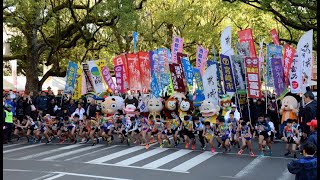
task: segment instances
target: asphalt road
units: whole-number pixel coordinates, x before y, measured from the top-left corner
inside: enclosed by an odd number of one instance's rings
[[[215,153],[211,153],[208,146],[206,151],[201,151],[198,143],[197,150],[185,150],[183,142],[176,148],[160,148],[158,144],[151,145],[147,151],[143,146],[139,146],[120,144],[117,140],[108,146],[104,143],[93,146],[89,144],[47,144],[43,143],[37,144],[29,144],[22,142],[13,144],[3,145],[3,175],[5,180],[54,180],[90,179],[141,180],[161,180],[182,179],[186,180],[203,179],[211,179],[224,180],[228,179],[263,180],[289,180],[294,179],[294,176],[288,172],[286,165],[294,158],[282,156],[285,152],[284,147],[285,143],[277,142],[273,144],[273,154],[271,158],[267,150],[266,155],[264,158],[258,157],[258,143],[254,140],[254,149],[255,157],[250,157],[246,149],[241,157],[236,154],[238,149],[233,147],[230,153],[222,153],[222,150],[217,148]]]

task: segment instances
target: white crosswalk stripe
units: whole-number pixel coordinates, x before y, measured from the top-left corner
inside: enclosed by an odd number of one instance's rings
[[[44,145],[42,144],[36,144],[32,145],[29,145],[17,148],[15,148],[3,151],[4,154],[7,153],[13,152],[21,150],[31,148],[35,148],[33,147]]]

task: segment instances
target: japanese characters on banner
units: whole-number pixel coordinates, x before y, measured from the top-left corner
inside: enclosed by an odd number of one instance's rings
[[[157,74],[158,58],[157,51],[149,51],[150,64],[151,78],[155,73],[155,75]]]
[[[222,77],[224,77],[224,88],[226,92],[236,92],[235,82],[233,76],[232,66],[231,62],[230,57],[222,54],[220,56],[221,63],[220,64],[222,69],[222,73],[223,73]]]
[[[196,67],[200,69],[200,72],[202,76],[204,72],[204,66],[206,62],[208,53],[208,49],[207,51],[206,49],[202,47],[197,45],[196,61]]]
[[[256,57],[247,57],[245,58],[246,72],[247,79],[248,97],[251,98],[261,98],[261,88],[260,83],[259,64],[259,59]]]
[[[241,43],[237,42],[235,46],[236,46],[237,55],[241,55],[243,57],[249,57],[250,55],[249,46],[249,42],[245,42]]]
[[[68,66],[67,72],[66,75],[66,79],[65,92],[74,92],[74,87],[76,79],[77,69],[78,68],[76,63],[75,63],[71,61],[69,61]]]
[[[231,57],[232,63],[232,67],[234,76],[235,84],[237,90],[244,90],[246,89],[245,84],[245,70],[244,59],[239,55],[234,55],[232,56]]]
[[[152,95],[156,97],[157,98],[159,97],[161,90],[160,92],[159,82],[158,84],[157,79],[155,75],[153,75],[152,78],[152,80],[150,84],[151,88],[151,91]]]
[[[178,52],[177,55],[177,63],[180,64],[182,63],[182,58],[187,57],[188,57],[188,55],[180,52]]]
[[[267,76],[266,78],[267,86],[272,87],[273,87],[273,81],[271,67],[271,59],[274,58],[282,58],[282,48],[281,46],[277,46],[273,44],[268,44],[267,47],[267,58],[266,62],[267,68]]]
[[[259,44],[259,64],[260,68],[259,66],[260,72],[261,75],[264,71],[264,60],[263,45],[264,39],[262,39],[262,40]]]
[[[317,73],[315,72],[317,69],[317,52],[315,51],[313,51],[312,67],[312,79],[317,79]]]
[[[238,32],[239,39],[240,43],[247,42],[249,42],[249,45],[250,57],[257,57],[256,54],[256,52],[254,42],[252,31],[252,29],[248,28],[250,29],[246,29]]]
[[[179,36],[174,36],[173,39],[171,50],[171,57],[172,57],[171,59],[172,63],[177,63],[177,52],[182,52],[183,48],[183,38],[177,37]]]
[[[150,85],[151,79],[150,74],[150,64],[149,53],[147,52],[139,52],[138,55],[140,67],[140,73],[141,83],[142,87],[144,90],[145,91],[150,89]]]
[[[129,89],[132,90],[141,90],[141,86],[140,69],[138,55],[136,54],[126,54],[127,63],[128,71],[128,77],[131,77],[127,79],[129,80]]]
[[[81,94],[82,80],[82,69],[80,64],[78,61],[77,65],[78,69],[77,67],[76,79],[75,83],[74,92],[72,96],[73,99],[77,99],[81,98]]]
[[[185,76],[183,71],[182,66],[181,64],[173,63],[171,64],[169,64],[171,75],[172,82],[173,86],[173,89],[178,92],[186,92],[186,89],[184,81],[185,81]]]
[[[159,47],[158,52],[160,67],[160,79],[161,85],[160,87],[161,91],[165,87],[170,84],[169,80],[170,74],[169,65],[170,51],[168,49],[164,48],[160,48]]]
[[[198,68],[193,68],[194,77],[196,81],[197,85],[197,89],[201,91],[205,90],[204,89],[203,85],[202,76],[200,72],[200,69]]]
[[[277,98],[278,97],[279,97],[285,89],[285,84],[284,77],[283,68],[281,60],[281,58],[273,58],[272,57],[271,62],[272,73],[274,81],[274,86]]]
[[[96,61],[88,61],[88,66],[90,71],[93,84],[95,92],[99,94],[106,91],[105,86],[104,88],[104,83],[102,79],[101,75],[98,68],[96,64]]]
[[[218,65],[217,62],[214,62],[212,65],[207,68],[204,74],[203,78],[204,92],[205,98],[209,100],[215,104],[217,104],[219,103],[218,92],[217,83],[217,79],[216,77],[218,69]]]
[[[108,88],[112,90],[112,92],[115,92],[115,88],[116,88],[111,75],[109,70],[108,66],[104,66],[101,71],[101,73],[103,77],[104,80],[108,86]]]
[[[291,67],[289,72],[290,88],[291,93],[301,93],[303,88],[304,89],[306,89],[301,87],[303,87],[302,70],[302,59],[298,58],[298,56],[296,52],[292,61]]]
[[[284,76],[286,84],[286,86],[287,86],[289,82],[288,81],[289,72],[291,67],[292,61],[294,57],[295,51],[295,49],[288,44],[285,44],[284,47],[283,63],[284,67]]]
[[[306,84],[307,85],[311,82],[312,72],[312,56],[313,38],[313,30],[310,30],[304,34],[300,39],[297,46],[298,58],[300,58],[302,61],[303,65],[302,72],[304,73],[304,77],[305,77],[307,81]]]
[[[278,46],[280,46],[280,44],[278,34],[276,30],[277,29],[272,29],[270,32],[270,34],[274,44]]]
[[[83,74],[85,81],[85,83],[82,83],[86,85],[85,90],[86,88],[86,92],[92,92],[96,91],[94,89],[93,82],[91,76],[91,75],[88,64],[82,64],[82,66],[84,74]]]
[[[229,26],[225,28],[222,33],[220,39],[221,46],[222,52],[222,54],[225,54],[230,48],[231,50],[231,26]]]
[[[124,77],[125,73],[124,72],[124,65],[119,65],[114,67],[114,72],[116,80],[117,88],[119,91],[119,92],[123,93],[125,92],[124,83]]]
[[[183,69],[184,71],[187,83],[189,86],[193,86],[193,69],[192,65],[191,65],[189,60],[188,57],[183,57],[182,60]]]
[[[129,88],[128,71],[127,65],[126,58],[124,54],[122,54],[118,56],[113,59],[114,66],[123,65],[123,72],[124,74],[123,77],[124,75],[123,79],[124,77],[123,83],[124,81],[123,85],[125,90],[127,90]]]

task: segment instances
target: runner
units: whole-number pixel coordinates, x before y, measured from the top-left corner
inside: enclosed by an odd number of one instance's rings
[[[284,156],[289,156],[287,155],[293,154],[295,159],[297,158],[296,153],[296,141],[298,140],[299,132],[297,129],[292,126],[293,120],[291,119],[287,119],[287,123],[283,131],[283,135],[282,140],[286,143],[286,147],[287,153],[284,154]],[[290,144],[291,146],[291,152],[290,149]]]
[[[239,126],[241,133],[242,146],[239,152],[238,151],[238,155],[241,155],[246,147],[248,147],[248,148],[250,152],[250,156],[253,157],[254,157],[254,152],[253,154],[252,146],[251,142],[252,136],[250,128],[246,122],[242,121],[239,125]]]
[[[266,122],[263,114],[259,114],[258,117],[258,121],[256,127],[255,127],[258,133],[259,143],[260,158],[261,157],[265,156],[264,155],[262,147],[263,145],[263,140],[267,141],[266,142],[267,147],[268,146],[270,151],[269,155],[272,156],[272,152],[271,145],[270,137],[268,133],[271,129],[268,123]]]

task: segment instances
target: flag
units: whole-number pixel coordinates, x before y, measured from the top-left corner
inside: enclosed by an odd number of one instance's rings
[[[226,92],[236,92],[235,83],[233,75],[232,66],[231,62],[230,57],[222,54],[220,56],[222,72],[223,73],[222,77],[224,77],[224,88]]]
[[[177,63],[177,52],[182,52],[183,48],[183,38],[177,37],[179,36],[175,36],[174,35],[172,44],[171,49],[171,54],[172,60],[171,58],[172,63]]]
[[[133,37],[134,49],[134,53],[138,52],[137,51],[136,44],[137,46],[138,38],[138,33],[137,32],[133,32]]]
[[[272,58],[271,60],[271,64],[272,74],[274,81],[274,86],[277,97],[279,97],[285,89],[285,85],[283,69],[282,63],[280,58]]]
[[[202,47],[197,45],[196,61],[196,67],[200,69],[200,72],[202,76],[204,72],[204,66],[206,62],[208,53],[208,49],[207,51],[206,49]]]
[[[231,57],[232,67],[235,83],[236,89],[239,90],[246,90],[245,83],[245,71],[244,58],[242,56],[238,55],[232,55]]]
[[[286,86],[288,86],[288,79],[289,73],[294,55],[296,50],[288,44],[285,44],[284,47],[283,63],[284,69],[284,79],[285,77]]]
[[[249,29],[242,30],[238,32],[239,39],[240,43],[247,42],[249,42],[249,45],[250,57],[257,57],[256,54],[256,52],[254,42],[252,31],[253,30],[249,28]]]
[[[172,64],[169,64],[171,74],[171,78],[173,86],[173,89],[177,92],[186,92],[186,87],[184,81],[185,81],[185,77],[182,66],[181,64],[174,63],[170,63]]]
[[[145,91],[143,92],[147,92],[147,90],[150,90],[151,75],[150,70],[150,62],[149,53],[147,52],[139,52],[138,55],[140,67],[140,79],[142,87],[142,89]]]
[[[267,47],[266,66],[267,64],[266,75],[267,76],[266,78],[267,86],[271,87],[275,86],[272,84],[274,83],[273,80],[271,66],[271,59],[274,58],[282,58],[282,48],[283,47],[272,44],[268,44]]]
[[[141,86],[140,69],[138,55],[136,54],[126,54],[127,63],[128,71],[129,87],[130,90],[141,90]]]
[[[114,72],[116,80],[117,88],[120,91],[118,92],[125,93],[124,84],[124,74],[125,76],[124,69],[124,65],[122,64],[120,65],[118,65],[114,67]]]
[[[244,57],[248,57],[250,56],[249,43],[250,42],[245,42],[241,43],[237,42],[236,45],[237,56],[238,55],[240,55]]]
[[[90,71],[93,84],[93,85],[95,92],[95,93],[99,94],[106,91],[105,86],[104,88],[104,83],[102,79],[102,77],[98,68],[96,64],[96,61],[88,61],[87,64],[88,62],[89,71]]]
[[[155,75],[153,75],[152,78],[152,80],[150,84],[151,90],[152,95],[156,97],[157,98],[158,98],[161,92],[160,91],[159,84],[158,86],[159,82],[158,84],[157,79]]]
[[[81,98],[81,94],[82,80],[82,69],[80,64],[78,61],[77,66],[78,67],[77,70],[75,85],[74,92],[72,98],[75,99],[79,99]]]
[[[231,26],[229,26],[225,28],[222,32],[220,39],[221,46],[222,52],[222,54],[225,54],[230,48],[231,50]]]
[[[306,89],[301,87],[303,87],[302,68],[302,59],[298,58],[298,54],[296,53],[292,61],[291,67],[289,72],[289,76],[290,86],[291,93],[301,93],[304,91],[301,89]]]
[[[203,78],[204,92],[205,98],[209,100],[215,104],[219,104],[218,93],[217,80],[216,75],[217,77],[218,66],[217,62],[213,62],[215,63],[213,64],[207,68],[204,74]]]
[[[278,34],[276,30],[277,29],[272,29],[270,32],[270,34],[274,44],[278,46],[280,46],[280,44]]]
[[[108,86],[108,88],[112,90],[112,92],[115,92],[115,88],[116,88],[111,75],[109,69],[107,65],[106,65],[102,68],[101,73],[104,80]]]
[[[65,92],[74,92],[74,87],[76,78],[77,70],[77,64],[71,61],[69,61],[67,72],[66,79]]]
[[[202,91],[204,90],[202,78],[200,71],[200,69],[198,68],[193,68],[194,77],[196,81],[197,85],[197,89],[201,91]]]
[[[262,95],[261,92],[260,73],[259,68],[259,59],[256,57],[250,58],[252,57],[246,57],[245,59],[246,71],[247,83],[248,93],[248,97],[251,98],[261,98]]]
[[[190,62],[188,57],[183,57],[182,60],[183,69],[184,71],[187,83],[189,86],[193,86],[193,68]]]
[[[128,89],[130,85],[129,82],[129,76],[127,64],[125,54],[122,54],[118,56],[113,59],[113,62],[114,66],[123,65],[123,74],[124,72],[123,79],[124,77],[123,82],[123,86],[125,87],[122,87],[126,90]]]

